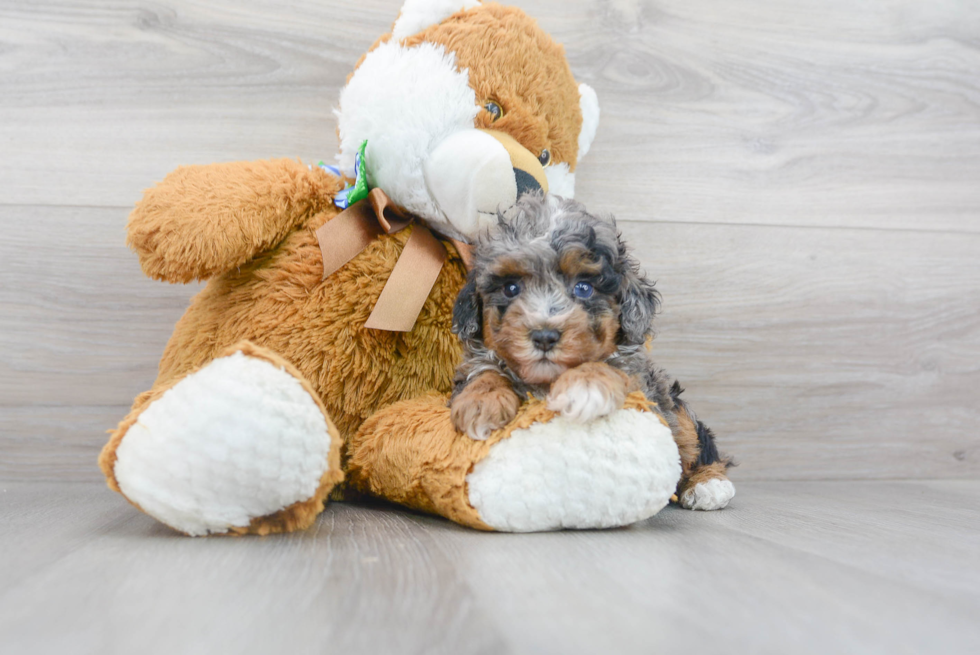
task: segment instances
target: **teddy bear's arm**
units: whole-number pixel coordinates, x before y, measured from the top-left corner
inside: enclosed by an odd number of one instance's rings
[[[149,277],[166,281],[183,283],[210,278],[246,263],[258,254],[271,248],[308,217],[332,205],[332,197],[342,186],[342,180],[294,160],[280,159],[180,167],[146,192],[129,217],[127,244],[138,253],[142,268]]]

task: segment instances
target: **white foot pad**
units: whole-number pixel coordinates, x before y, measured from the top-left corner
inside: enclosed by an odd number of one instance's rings
[[[716,510],[726,507],[735,494],[734,485],[728,479],[712,479],[705,482],[699,483],[682,493],[680,499],[681,506],[693,510]]]
[[[178,383],[144,410],[118,447],[115,476],[124,495],[161,522],[190,535],[225,532],[231,527],[246,527],[253,518],[265,516],[313,496],[326,469],[331,440],[326,421],[316,402],[293,376],[270,363],[238,353],[217,360]]]
[[[648,518],[664,507],[674,492],[681,473],[679,453],[669,430],[654,413],[623,409],[588,424],[582,424],[560,415],[548,423],[536,423],[526,429],[514,431],[510,438],[498,443],[467,477],[470,502],[485,522],[496,530],[515,532],[618,527]]]

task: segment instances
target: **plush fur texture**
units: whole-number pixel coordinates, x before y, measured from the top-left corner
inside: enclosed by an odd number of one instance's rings
[[[113,433],[99,460],[112,488],[121,491],[115,480],[116,451],[129,429],[150,404],[178,382],[244,341],[268,358],[285,365],[307,386],[339,431],[338,448],[370,414],[399,400],[451,387],[453,363],[459,359],[460,344],[450,330],[452,306],[465,278],[465,267],[452,244],[445,242],[449,256],[412,332],[405,333],[370,330],[362,328],[413,228],[378,240],[327,280],[322,280],[321,254],[313,231],[338,212],[333,206],[312,216],[310,210],[282,221],[296,226],[278,245],[211,279],[175,327],[160,364],[160,372],[153,388],[137,397],[130,413]],[[279,182],[282,169],[313,179],[306,189],[326,190],[339,188],[337,179],[289,161],[208,167],[209,188],[180,184],[174,190],[166,180],[146,194],[153,201],[140,203],[130,217],[130,234],[157,233],[152,250],[142,250],[146,241],[130,239],[149,274],[175,280],[191,279],[204,265],[212,271],[227,268],[233,257],[213,248],[211,260],[197,254],[207,252],[194,228],[212,203],[232,203],[243,215],[237,227],[254,226],[259,233],[235,241],[238,250],[226,249],[236,257],[249,248],[258,249],[266,226],[281,216],[270,207],[316,208],[326,203],[307,198],[305,189],[251,206],[251,191],[243,192],[237,177],[241,169],[264,170]],[[316,498],[296,509],[304,515],[296,521],[291,513],[265,517],[247,531],[259,533],[304,528],[323,507],[322,500],[343,477],[339,455]],[[169,221],[186,228],[167,232],[165,240],[154,227]],[[176,171],[179,179],[195,169]],[[275,188],[291,190],[297,187],[280,184]],[[227,184],[219,173],[228,174]]]
[[[362,141],[368,141],[367,156],[374,180],[394,200],[449,236],[470,241],[485,224],[484,218],[514,202],[513,191],[503,191],[513,183],[498,181],[499,175],[519,173],[489,163],[482,185],[460,171],[459,178],[440,187],[441,175],[426,174],[424,166],[443,174],[454,161],[465,167],[469,161],[490,162],[495,145],[487,140],[488,152],[473,152],[471,140],[459,140],[468,146],[455,150],[450,147],[453,138],[467,131],[490,129],[512,136],[533,163],[531,170],[511,156],[514,168],[546,181],[552,190],[570,198],[574,193],[574,173],[578,160],[588,151],[595,134],[600,109],[593,89],[574,81],[562,49],[521,10],[489,3],[476,6],[453,1],[408,2],[394,28],[399,35],[382,37],[360,61],[342,94],[338,117],[341,167],[349,171]],[[447,13],[452,15],[409,36],[400,35]],[[463,202],[446,187],[465,187]],[[487,103],[495,103],[503,112],[497,116],[486,109]],[[442,155],[442,162],[432,161],[436,150]],[[543,171],[539,159],[548,165]]]
[[[570,198],[574,197],[575,185],[575,174],[570,171],[568,164],[563,162],[551,165],[544,170],[548,180],[548,189],[550,193],[558,196]]]
[[[99,459],[109,485],[118,492],[141,487],[139,467],[153,467],[153,457],[144,457],[144,427],[133,430],[135,449],[124,443],[145,412],[158,427],[153,437],[174,442],[160,447],[173,471],[195,466],[194,453],[208,446],[198,442],[181,449],[195,434],[174,429],[187,404],[168,400],[167,393],[193,388],[202,407],[221,407],[197,433],[204,441],[229,432],[240,413],[265,426],[264,409],[247,383],[239,395],[220,393],[242,383],[243,372],[210,364],[226,356],[249,358],[242,371],[275,370],[282,387],[296,389],[291,376],[315,403],[331,432],[331,445],[324,474],[308,499],[290,502],[297,485],[292,480],[255,492],[269,495],[255,508],[227,520],[210,521],[204,512],[171,520],[158,509],[147,508],[185,532],[271,533],[308,527],[348,470],[354,487],[483,529],[494,527],[483,521],[466,493],[465,475],[506,435],[502,430],[480,443],[454,431],[446,402],[462,346],[451,330],[452,307],[467,275],[457,247],[445,239],[448,258],[411,332],[384,332],[363,327],[414,227],[380,237],[341,268],[323,280],[321,253],[314,231],[339,213],[331,202],[344,181],[291,160],[181,167],[148,192],[130,216],[128,241],[148,276],[172,282],[209,281],[174,328],[153,387],[136,398],[130,413],[113,432]],[[428,210],[424,178],[416,175],[433,149],[457,130],[492,129],[514,141],[508,156],[537,163],[543,149],[550,149],[553,164],[574,170],[582,143],[582,97],[560,47],[522,12],[490,4],[459,11],[436,25],[451,2],[410,0],[403,11],[399,29],[415,33],[398,42],[384,36],[361,61],[340,104],[342,161],[352,165],[351,149],[368,139],[369,170],[395,203],[412,204],[422,220],[437,224],[441,216]],[[244,474],[233,456],[208,460],[214,482]],[[512,430],[555,416],[539,403],[524,407]],[[505,113],[496,122],[483,105],[490,99],[500,103]],[[128,500],[178,496],[164,489]],[[310,433],[301,431],[291,443],[303,443]],[[214,497],[215,506],[227,508],[228,498]],[[304,475],[303,489],[312,489],[311,475]],[[274,364],[272,370],[251,360]],[[313,416],[310,403],[299,403]]]
[[[529,531],[579,527],[609,527],[631,523],[654,514],[670,499],[679,473],[678,455],[665,424],[641,393],[633,393],[623,403],[629,415],[616,420],[645,426],[636,433],[611,440],[607,425],[575,432],[575,427],[560,421],[548,428],[558,415],[537,399],[524,404],[513,421],[481,442],[461,435],[453,430],[445,395],[433,395],[392,405],[371,417],[352,439],[348,474],[353,488],[423,511],[439,513],[463,525],[485,530]],[[517,437],[501,456],[482,464],[495,447]],[[505,482],[517,484],[498,496],[491,491]],[[647,467],[634,467],[630,454],[640,454]],[[389,438],[393,431],[399,431],[400,439]]]
[[[157,385],[169,384],[202,366],[233,344],[244,339],[277,353],[292,363],[313,388],[345,439],[370,415],[391,403],[433,390],[448,390],[451,385],[453,363],[459,359],[460,345],[450,331],[452,306],[465,278],[465,267],[451,243],[445,242],[449,255],[411,333],[370,330],[363,328],[411,231],[412,227],[373,242],[353,260],[326,280],[321,279],[322,267],[319,247],[313,231],[337,211],[332,209],[307,219],[277,246],[261,256],[210,281],[178,323],[162,357]],[[194,234],[184,236],[192,242]]]
[[[419,32],[428,27],[439,23],[456,12],[480,6],[479,0],[406,0],[392,29],[391,35],[393,39],[403,39]]]
[[[503,116],[497,120],[484,110],[477,116],[476,127],[491,128],[508,133],[536,156],[546,149],[550,151],[553,163],[566,162],[573,172],[577,164],[582,120],[579,89],[572,76],[563,49],[529,17],[519,9],[488,2],[479,8],[455,14],[446,20],[402,41],[408,47],[424,43],[440,44],[455,54],[458,67],[466,70],[478,104],[494,101],[503,109]]]
[[[127,243],[139,256],[144,273],[153,278],[176,283],[210,279],[250,262],[257,254],[269,251],[306,220],[323,210],[333,211],[332,197],[343,185],[340,179],[310,169],[296,160],[281,159],[268,161],[242,162],[180,167],[171,173],[159,184],[145,192],[129,218]]]
[[[652,401],[671,427],[682,454],[682,505],[714,510],[730,500],[714,484],[710,490],[688,490],[688,480],[725,479],[724,469],[731,461],[719,455],[713,435],[680,398],[682,388],[654,363],[644,345],[652,336],[652,320],[659,304],[659,295],[617,232],[614,218],[593,216],[578,202],[551,197],[526,195],[500,219],[497,227],[482,235],[474,251],[474,264],[454,309],[454,328],[464,340],[464,362],[458,367],[451,412],[456,428],[479,440],[512,421],[518,401],[531,397],[547,398],[549,408],[572,420],[585,424],[619,410],[628,392],[639,389]]]
[[[238,352],[217,359],[182,380],[147,407],[119,447],[113,472],[122,492],[158,520],[192,536],[247,528],[254,517],[270,515],[314,496],[326,471],[332,442],[340,443],[336,428],[330,429],[321,406],[296,377],[273,363]],[[220,465],[227,459],[236,462],[234,471]]]
[[[508,439],[501,442],[476,464],[466,479],[471,503],[483,520],[497,530],[519,532],[564,529],[594,529],[625,525],[648,518],[664,507],[672,496],[680,469],[679,455],[669,429],[655,411],[649,411],[644,407],[610,412],[584,426],[564,415],[556,415],[549,421],[540,420],[525,428],[511,431]],[[621,399],[616,410],[628,402]]]
[[[353,169],[355,155],[364,139],[368,142],[366,154],[371,185],[383,188],[393,201],[410,212],[426,219],[430,226],[466,239],[466,226],[454,225],[427,188],[420,163],[428,160],[430,153],[445,139],[460,131],[473,131],[474,119],[480,110],[466,73],[457,69],[456,56],[439,44],[420,43],[410,48],[393,41],[378,46],[367,55],[341,94],[338,122],[341,152],[337,159],[342,168]]]
[[[580,106],[583,118],[581,130],[578,137],[578,159],[583,158],[589,151],[596,134],[600,116],[600,108],[596,92],[585,83],[579,85],[580,99]]]
[[[443,140],[428,157],[422,169],[427,189],[432,198],[445,213],[454,233],[468,240],[495,221],[497,207],[513,205],[518,196],[518,187],[511,155],[502,143],[488,131],[471,129],[459,132]]]
[[[290,503],[280,501],[274,511],[255,516],[249,521],[235,520],[219,523],[206,516],[207,512],[191,508],[192,498],[163,504],[167,516],[160,516],[159,512],[140,506],[140,498],[147,495],[157,501],[161,496],[174,495],[164,486],[168,478],[153,480],[158,474],[153,470],[142,476],[138,467],[173,467],[178,477],[189,474],[193,460],[178,444],[169,443],[166,434],[157,434],[151,447],[158,451],[154,457],[137,457],[124,464],[120,473],[131,478],[131,482],[121,484],[116,474],[123,440],[142,417],[144,412],[163,399],[177,384],[161,384],[138,397],[131,412],[112,433],[99,458],[99,464],[110,488],[121,493],[137,508],[152,514],[169,525],[188,534],[269,534],[307,528],[322,510],[329,493],[344,477],[340,467],[341,437],[314,390],[291,364],[273,353],[248,342],[241,342],[223,351],[215,362],[232,356],[243,357],[272,366],[293,379],[315,405],[323,419],[330,439],[326,460],[315,463],[324,470],[310,497]],[[214,479],[214,473],[202,469],[198,474],[203,485],[210,485]],[[149,485],[148,494],[123,491],[131,484],[141,486]],[[217,436],[227,441],[229,425],[213,422],[212,426],[224,431]],[[280,486],[269,483],[270,495],[281,501]],[[230,505],[227,497],[217,493],[211,500],[226,506]],[[173,449],[167,461],[160,461],[160,449]],[[183,407],[161,418],[181,417]],[[230,371],[232,384],[240,383],[236,371]],[[193,435],[185,432],[179,435],[178,442]],[[202,371],[203,367],[190,373],[185,380]],[[282,475],[294,475],[291,471],[281,470]],[[170,518],[176,511],[178,520]],[[237,412],[239,404],[230,407]],[[164,412],[170,407],[159,407]],[[177,485],[185,484],[177,479]]]

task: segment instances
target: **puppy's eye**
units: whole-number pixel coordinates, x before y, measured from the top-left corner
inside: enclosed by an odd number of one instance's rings
[[[484,109],[492,116],[492,122],[495,122],[500,119],[503,115],[503,109],[497,102],[493,101],[489,101],[484,105]]]
[[[517,296],[520,292],[521,288],[519,284],[514,282],[504,284],[502,289],[505,297],[509,298],[513,298]]]
[[[581,281],[576,283],[573,289],[573,293],[577,298],[586,299],[592,296],[594,292],[593,285],[587,282]]]
[[[542,167],[547,167],[551,162],[551,154],[549,150],[543,149],[539,155],[538,159]]]

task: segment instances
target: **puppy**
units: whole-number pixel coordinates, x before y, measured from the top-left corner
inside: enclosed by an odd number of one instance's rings
[[[455,428],[481,441],[514,418],[521,403],[531,396],[547,399],[549,408],[571,419],[585,423],[623,408],[626,395],[633,390],[642,390],[669,424],[681,455],[683,473],[678,488],[679,504],[690,509],[719,509],[727,505],[735,490],[725,473],[732,460],[719,455],[711,430],[698,420],[680,396],[683,389],[653,362],[645,344],[652,336],[652,322],[660,297],[624,244],[613,220],[591,216],[579,202],[528,194],[499,219],[497,227],[481,237],[474,250],[473,267],[454,307],[453,329],[464,343],[464,360],[458,368],[450,407]]]

